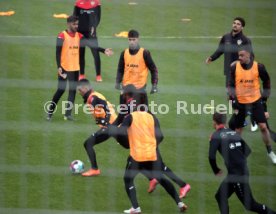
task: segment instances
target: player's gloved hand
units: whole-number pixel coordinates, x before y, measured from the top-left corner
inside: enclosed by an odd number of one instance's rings
[[[267,104],[265,103],[263,103],[264,112],[266,112],[264,113],[268,112],[267,108]],[[267,117],[267,119],[268,119],[268,118]]]
[[[266,103],[267,101],[267,97],[263,96],[262,95],[261,101],[262,103]]]
[[[239,110],[240,106],[240,105],[237,99],[233,99],[232,102],[232,108],[236,110]]]
[[[99,125],[101,125],[106,127],[110,124],[109,123],[106,118],[97,118],[96,120],[96,124]]]
[[[115,89],[119,90],[123,89],[122,88],[120,83],[116,83],[115,85]]]
[[[262,102],[263,107],[265,112],[267,112],[267,98],[266,97],[262,97],[261,104]]]
[[[158,92],[157,85],[155,84],[153,85],[152,86],[152,90],[151,88],[150,94],[153,94]]]

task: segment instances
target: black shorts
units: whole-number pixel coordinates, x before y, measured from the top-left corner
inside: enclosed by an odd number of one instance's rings
[[[160,160],[152,161],[138,162],[134,160],[131,156],[129,156],[127,162],[125,174],[125,177],[132,178],[134,178],[139,172],[143,174],[147,177],[148,174],[150,174],[155,178],[158,180],[159,179],[162,177],[162,163]]]
[[[261,99],[260,99],[255,102],[250,104],[239,104],[239,109],[238,114],[233,114],[232,118],[231,119],[235,125],[235,128],[240,128],[244,127],[244,123],[246,116],[251,115],[253,120],[256,121],[257,124],[262,123],[266,123],[267,120],[266,119],[263,105],[261,101]]]

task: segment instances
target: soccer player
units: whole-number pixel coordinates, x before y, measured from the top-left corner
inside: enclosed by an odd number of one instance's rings
[[[247,158],[251,152],[250,148],[248,146],[238,133],[230,129],[225,127],[226,119],[226,114],[218,113],[216,112],[213,116],[213,125],[216,130],[212,135],[209,144],[209,162],[213,171],[215,175],[220,176],[222,175],[222,170],[217,166],[216,159],[216,154],[218,150],[224,160],[228,173],[226,177],[221,184],[215,195],[219,208],[221,214],[228,214],[229,212],[228,198],[234,193],[236,194],[238,198],[247,210],[261,214],[276,214],[276,212],[267,207],[266,205],[256,202],[253,197],[251,189],[249,183],[249,171],[247,165]]]
[[[119,112],[118,116],[112,125],[116,125],[117,126],[121,125],[125,116],[129,114],[133,111],[135,105],[137,105],[142,104],[146,102],[146,99],[145,94],[141,94],[137,93],[137,90],[134,85],[130,84],[126,86],[125,86],[123,91],[123,95],[124,104],[125,104],[127,108],[121,108],[123,109]],[[191,187],[191,186],[178,177],[163,161],[158,148],[157,149],[157,156],[161,163],[161,167],[163,171],[163,175],[164,174],[177,184],[178,184],[180,188],[179,191],[179,197],[182,198],[186,197],[186,194],[190,191]],[[149,185],[148,192],[151,193],[155,190],[156,186],[158,183],[157,179],[154,178],[152,174],[150,174],[146,173],[145,176],[150,180]],[[124,139],[127,141],[124,145],[128,145],[128,141],[128,139]],[[139,98],[136,96],[140,96]],[[129,148],[129,146],[126,147]]]
[[[238,60],[238,48],[241,46],[248,46],[248,48],[253,54],[252,43],[251,45],[251,40],[243,34],[243,30],[245,26],[245,20],[241,17],[236,17],[233,21],[232,28],[231,32],[223,35],[218,46],[218,47],[214,53],[205,60],[206,64],[210,64],[212,62],[216,60],[223,54],[224,56],[224,74],[226,78],[225,83],[227,89],[228,85],[230,74],[230,68],[231,64]],[[251,131],[255,131],[259,128],[258,127],[254,120],[253,121],[251,117]]]
[[[130,150],[130,155],[127,160],[127,163],[124,177],[125,189],[126,191],[132,206],[130,209],[124,211],[124,213],[141,213],[141,209],[137,200],[136,193],[136,189],[134,183],[135,178],[139,172],[144,173],[144,171],[153,174],[153,175],[173,199],[182,213],[187,209],[187,206],[182,202],[177,193],[174,187],[171,182],[166,179],[163,175],[162,168],[162,164],[160,159],[158,159],[157,150],[158,144],[162,141],[163,137],[160,127],[158,119],[153,115],[145,111],[144,107],[138,105],[134,112],[127,115],[124,119],[121,126],[111,126],[112,133],[127,133]],[[127,142],[122,140],[121,144],[125,144]],[[126,147],[127,145],[123,146]]]
[[[210,56],[206,59],[206,64],[210,64],[212,62],[216,60],[223,54],[224,56],[224,74],[226,78],[225,84],[226,88],[228,85],[230,74],[230,66],[231,64],[239,59],[238,55],[238,51],[239,47],[244,46],[248,46],[248,49],[253,53],[252,47],[251,44],[251,40],[243,34],[243,29],[245,26],[245,20],[241,17],[235,17],[233,21],[232,28],[231,32],[223,35],[221,39],[218,47],[216,51]]]
[[[66,107],[66,112],[63,120],[74,120],[71,114],[72,110],[71,106],[73,105],[75,99],[76,89],[77,84],[79,77],[79,71],[84,72],[84,47],[85,42],[84,38],[82,34],[77,32],[79,22],[78,17],[74,16],[70,16],[67,20],[67,29],[59,34],[57,38],[56,45],[56,61],[58,69],[58,88],[54,95],[52,99],[52,103],[49,107],[46,119],[50,121],[57,105],[61,97],[65,91],[68,79],[69,84],[69,88],[68,103]],[[102,49],[107,56],[113,55],[112,49],[108,48],[106,49],[98,47],[98,49]]]
[[[150,70],[151,74],[151,80],[152,86],[150,94],[157,93],[158,75],[158,71],[149,51],[139,46],[139,35],[138,31],[134,30],[130,30],[128,34],[128,38],[129,48],[126,49],[121,53],[118,65],[116,81],[115,88],[119,90],[129,84],[133,84],[138,90],[138,93],[147,94],[145,89],[147,84],[148,70]],[[121,95],[120,99],[120,103],[123,103]]]
[[[84,35],[85,41],[85,46],[89,47],[94,58],[94,62],[96,71],[96,79],[97,83],[102,81],[101,70],[101,61],[99,52],[101,52],[107,54],[106,51],[110,51],[112,50],[110,48],[106,49],[98,47],[98,42],[96,30],[100,22],[101,18],[101,5],[100,0],[76,0],[73,13],[75,16],[79,17],[79,23],[78,32],[82,33]],[[85,71],[81,69],[80,75],[80,79],[85,78]],[[85,64],[85,48],[81,50],[83,51],[82,55]]]
[[[93,89],[90,83],[87,79],[80,80],[77,88],[80,94],[83,98],[85,103],[90,107],[92,116],[93,116],[96,122],[100,126],[100,130],[94,133],[84,142],[84,146],[90,160],[91,165],[91,169],[83,173],[82,172],[82,176],[88,177],[89,176],[95,176],[100,175],[100,170],[97,163],[96,158],[96,154],[94,148],[94,146],[99,144],[107,140],[110,136],[107,127],[107,123],[113,123],[116,117],[115,111],[110,103],[106,99],[103,95],[93,90]]]
[[[239,61],[231,67],[231,73],[229,83],[229,93],[235,112],[230,120],[234,125],[236,131],[241,134],[243,126],[244,121],[248,111],[250,111],[252,115],[254,121],[256,121],[260,129],[262,136],[264,144],[265,143],[268,155],[274,164],[276,164],[276,156],[272,150],[271,145],[270,134],[268,128],[266,124],[267,122],[264,111],[263,102],[266,102],[270,94],[270,78],[268,74],[264,65],[253,60],[251,54],[251,50],[246,47],[241,47],[238,53],[239,57]],[[261,93],[261,89],[260,78],[263,84],[263,91]]]
[[[58,69],[58,88],[54,95],[52,99],[52,104],[51,104],[47,114],[47,120],[51,120],[53,114],[55,110],[56,105],[65,91],[68,79],[69,85],[69,90],[68,101],[65,115],[63,120],[74,120],[71,114],[72,108],[69,107],[74,103],[75,99],[77,81],[78,81],[80,67],[84,65],[79,61],[80,57],[81,41],[83,35],[77,32],[78,24],[78,18],[75,16],[69,16],[67,19],[67,29],[59,33],[56,43],[56,61]]]

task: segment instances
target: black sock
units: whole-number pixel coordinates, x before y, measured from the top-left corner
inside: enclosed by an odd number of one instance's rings
[[[268,155],[270,152],[272,152],[272,150],[271,145],[267,145],[266,147]]]

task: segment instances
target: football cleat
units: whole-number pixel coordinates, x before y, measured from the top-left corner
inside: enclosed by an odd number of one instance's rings
[[[187,196],[185,195],[190,191],[191,187],[189,184],[186,184],[184,187],[180,188],[179,193],[179,198],[183,198]]]
[[[74,121],[74,118],[70,115],[66,116],[64,116],[64,120],[67,121]]]
[[[157,183],[158,185],[158,181],[154,178],[150,180],[149,184],[148,193],[151,193],[155,190]]]
[[[96,78],[96,82],[102,82],[103,81],[101,75],[97,75]]]
[[[135,208],[131,207],[130,209],[126,210],[124,210],[124,213],[133,214],[141,214],[141,208],[139,207]]]
[[[253,126],[251,123],[251,131],[254,132],[258,130],[258,126],[255,122]]]
[[[182,202],[180,202],[178,203],[178,207],[180,211],[181,212],[185,212],[188,208],[188,206]]]
[[[83,175],[81,176],[88,177],[101,175],[99,174],[101,173],[99,169],[92,169],[91,167],[91,169],[81,174]]]
[[[269,154],[268,152],[268,155],[272,161],[274,165],[275,163],[276,165],[276,156],[274,152],[272,150]]]
[[[46,118],[47,121],[51,121],[52,117],[52,116],[53,115],[48,113],[46,117]]]

